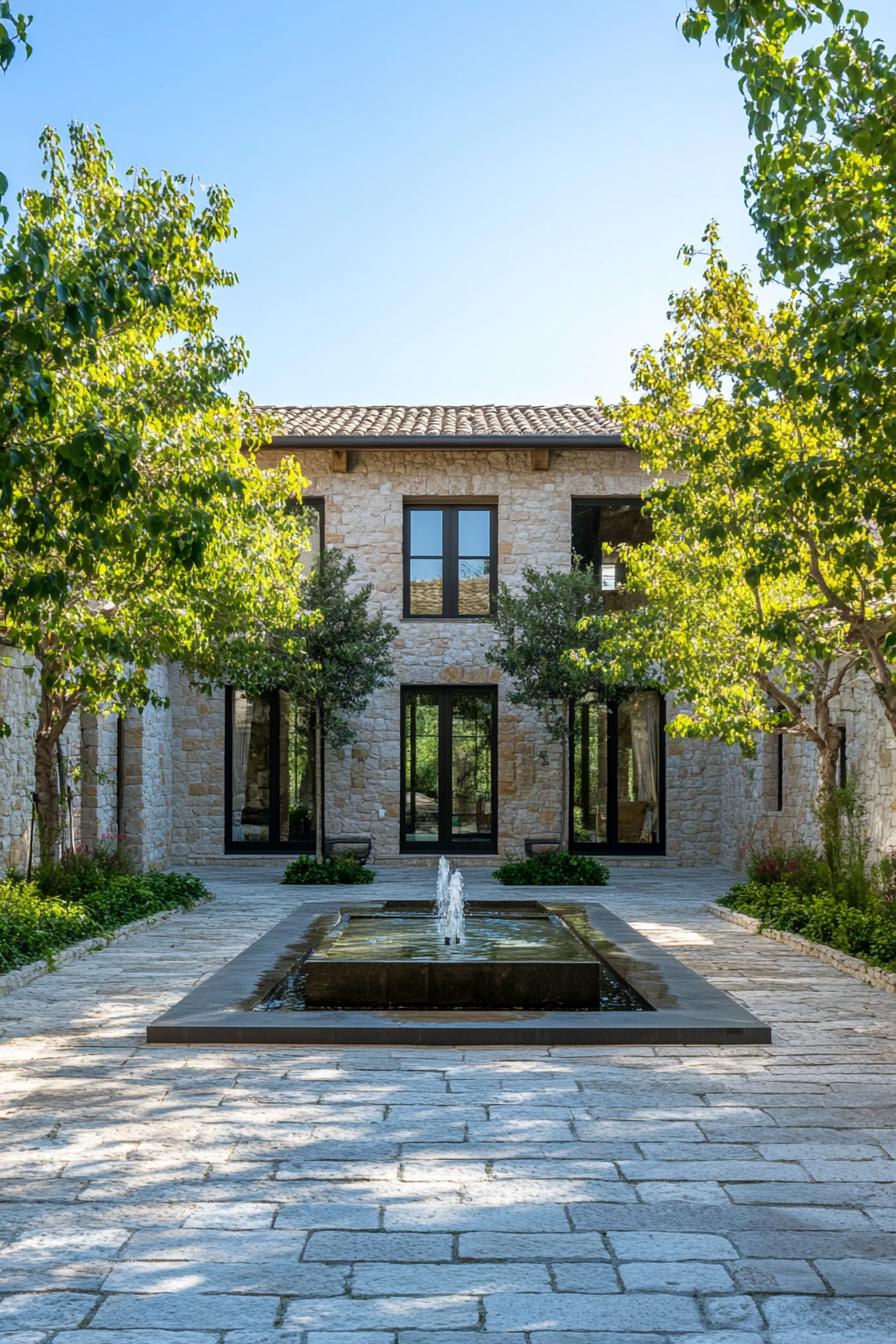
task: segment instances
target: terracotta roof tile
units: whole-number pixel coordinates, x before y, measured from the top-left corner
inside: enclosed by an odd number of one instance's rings
[[[259,410],[275,417],[280,423],[282,436],[315,439],[359,437],[441,439],[456,437],[490,439],[537,436],[563,438],[586,438],[618,435],[618,427],[593,405],[563,406],[513,405],[411,406],[383,405],[374,406],[260,406]]]

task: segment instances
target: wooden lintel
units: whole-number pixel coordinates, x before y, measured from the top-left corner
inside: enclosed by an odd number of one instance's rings
[[[331,469],[333,472],[346,473],[349,471],[349,449],[333,449],[331,452]]]
[[[551,449],[547,447],[530,448],[530,468],[534,471],[544,471],[550,469],[551,455]]]

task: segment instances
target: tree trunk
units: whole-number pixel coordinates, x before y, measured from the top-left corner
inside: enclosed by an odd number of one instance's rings
[[[41,701],[39,723],[35,739],[35,794],[40,863],[51,864],[57,862],[61,827],[61,816],[56,754],[56,746],[59,735],[58,727],[45,712],[45,703]]]
[[[50,682],[48,665],[45,661],[42,668],[37,726],[34,747],[35,789],[35,806],[41,864],[55,864],[58,860],[63,829],[61,772],[59,768],[58,749],[61,737],[79,701],[79,695],[67,696],[54,689]]]
[[[840,750],[840,737],[836,730],[828,727],[824,735],[824,746],[819,745],[820,760],[819,765],[819,784],[816,809],[820,825],[822,848],[832,876],[836,876],[839,870],[842,844],[840,811],[836,799]]]
[[[564,853],[569,846],[569,734],[563,734],[560,744],[561,750],[560,785],[561,794],[560,803],[559,851]]]
[[[319,704],[315,709],[315,729],[314,733],[315,751],[315,857],[318,862],[323,860],[323,849],[324,839],[323,830],[324,818],[323,795],[323,745],[322,716]]]

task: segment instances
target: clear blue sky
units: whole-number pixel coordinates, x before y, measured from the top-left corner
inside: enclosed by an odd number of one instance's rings
[[[748,262],[756,252],[738,181],[748,145],[737,87],[713,43],[693,48],[675,30],[679,0],[271,0],[239,5],[230,0],[29,0],[35,54],[0,79],[0,160],[15,189],[38,178],[37,136],[47,122],[62,128],[71,118],[100,123],[121,167],[135,161],[225,183],[234,195],[239,236],[221,256],[241,280],[222,300],[221,329],[243,333],[253,353],[246,386],[262,402],[585,402],[597,394],[612,400],[627,388],[631,348],[662,334],[666,295],[684,281],[676,250],[716,216],[731,259]],[[872,30],[896,43],[896,4],[871,0]]]

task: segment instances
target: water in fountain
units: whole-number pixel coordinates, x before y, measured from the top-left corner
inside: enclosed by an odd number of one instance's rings
[[[440,929],[446,920],[448,906],[448,892],[451,873],[451,866],[448,859],[443,855],[439,860],[437,872],[435,914]]]
[[[463,945],[465,941],[464,898],[464,884],[462,876],[458,871],[452,871],[448,860],[443,856],[439,860],[436,887],[436,915],[438,930],[446,945]]]

